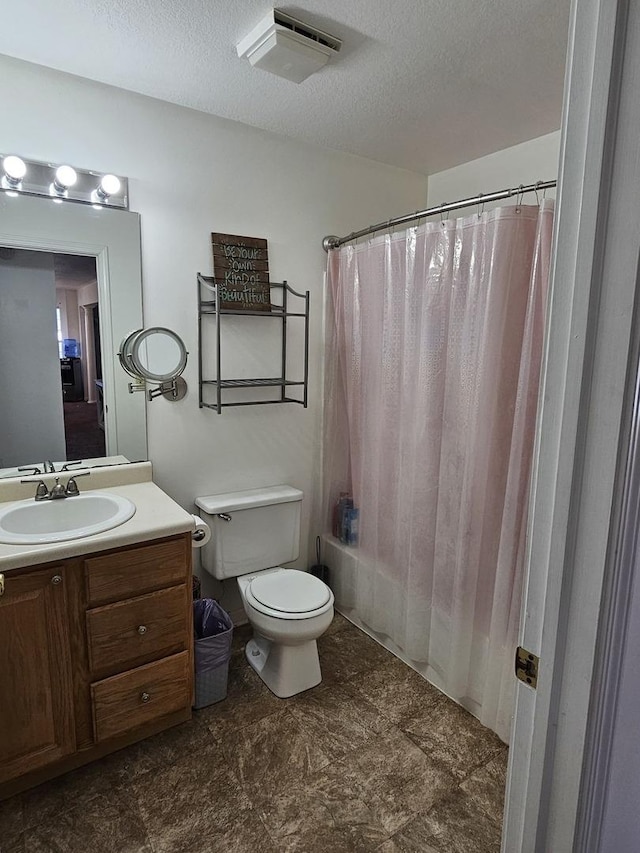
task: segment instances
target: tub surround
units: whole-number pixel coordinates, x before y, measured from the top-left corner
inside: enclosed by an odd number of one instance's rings
[[[193,518],[152,482],[152,466],[150,462],[91,469],[91,476],[78,480],[81,493],[100,491],[122,495],[132,501],[136,507],[136,512],[130,520],[108,531],[79,539],[39,545],[8,545],[0,543],[0,572],[5,573],[21,567],[132,545],[138,542],[190,532],[194,528]],[[42,479],[49,489],[54,483],[57,475],[63,484],[74,474],[73,470],[62,474],[49,474],[30,477],[28,483],[21,483],[20,478],[0,480],[0,508],[6,503],[28,499],[34,496],[37,482]]]

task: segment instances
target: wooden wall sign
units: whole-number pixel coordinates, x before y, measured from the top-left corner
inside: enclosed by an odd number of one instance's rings
[[[247,237],[217,233],[212,233],[212,238],[214,277],[218,283],[218,289],[220,308],[244,311],[271,311],[267,239]]]

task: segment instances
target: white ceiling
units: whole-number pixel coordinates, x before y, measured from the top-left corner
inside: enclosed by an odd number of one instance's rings
[[[0,52],[12,56],[300,139],[430,174],[559,128],[570,0],[304,0],[304,6],[278,5],[280,9],[344,40],[342,50],[325,68],[299,85],[254,68],[236,56],[235,46],[270,10],[267,0],[1,0]]]

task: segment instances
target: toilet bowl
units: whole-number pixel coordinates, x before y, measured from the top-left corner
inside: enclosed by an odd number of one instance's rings
[[[297,559],[299,548],[301,490],[284,485],[196,498],[196,504],[212,532],[211,541],[201,549],[202,567],[220,581],[236,577],[245,613],[255,633],[246,648],[246,656],[250,665],[276,696],[285,698],[316,686],[322,679],[316,640],[332,622],[334,597],[329,587],[317,578],[297,569],[285,569],[279,565]]]
[[[334,594],[322,581],[302,571],[277,567],[239,577],[238,584],[246,614],[254,630],[254,635],[247,645],[245,651],[248,662],[277,697],[286,698],[309,689],[320,683],[322,679],[316,640],[328,629],[333,617]]]

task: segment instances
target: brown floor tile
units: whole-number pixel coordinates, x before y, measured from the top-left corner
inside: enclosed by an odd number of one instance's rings
[[[370,741],[361,749],[350,753],[340,762],[349,783],[360,785],[366,793],[367,799],[388,835],[392,835],[417,814],[428,810],[455,788],[455,779],[417,747],[398,728],[392,728]]]
[[[338,613],[318,644],[324,681],[318,687],[285,701],[273,696],[249,665],[242,650],[252,631],[248,625],[235,629],[227,699],[194,713],[194,719],[0,804],[0,853],[185,853],[438,853],[495,853],[499,848],[507,750],[497,737]]]
[[[24,832],[19,835],[9,838],[4,838],[0,837],[0,853],[27,853]]]
[[[384,664],[375,671],[358,675],[351,680],[351,685],[356,689],[386,717],[394,723],[399,724],[431,707],[442,699],[442,694],[425,680],[422,676],[390,653]]]
[[[101,760],[102,765],[114,785],[126,784],[143,774],[175,762],[190,753],[196,753],[211,743],[215,742],[215,738],[204,721],[199,718],[194,711],[193,719],[116,752]]]
[[[458,790],[455,794],[438,803],[427,814],[421,814],[396,833],[390,841],[380,847],[380,853],[423,853],[433,851],[437,853],[500,853],[501,831],[477,807],[463,792]]]
[[[496,734],[484,726],[467,711],[442,694],[439,701],[422,709],[421,713],[400,724],[402,731],[427,754],[443,766],[459,780],[464,779],[476,769],[489,761],[493,756],[502,751],[504,746]]]
[[[342,766],[339,762],[309,776],[303,786],[293,785],[281,789],[272,797],[256,797],[256,807],[265,825],[276,842],[273,849],[281,853],[326,853],[330,851],[355,851],[359,853],[375,850],[389,834],[378,817],[376,809],[369,800],[369,793],[357,780],[347,777]]]
[[[227,699],[194,712],[194,717],[205,724],[216,739],[224,739],[229,733],[258,721],[274,713],[280,712],[284,707],[283,700],[274,696],[249,665],[243,652],[232,658],[229,668]]]
[[[225,835],[242,823],[250,811],[250,804],[217,745],[211,743],[198,754],[189,754],[173,764],[144,775],[133,781],[129,789],[137,804],[155,853],[168,853],[224,850],[214,843],[214,839]]]
[[[250,795],[271,796],[289,784],[294,783],[301,787],[306,784],[306,777],[329,764],[329,759],[321,747],[310,739],[288,708],[228,734],[220,744],[225,756],[242,786]]]
[[[345,629],[352,629],[354,628],[353,624],[337,611],[334,610],[334,617],[331,624],[323,636],[329,636]]]
[[[424,841],[419,839],[409,840],[405,843],[401,837],[402,832],[396,837],[394,837],[384,842],[381,846],[376,849],[376,853],[440,853],[439,849],[432,846]],[[420,819],[416,819],[417,824]]]
[[[480,809],[499,826],[502,826],[505,794],[508,754],[508,748],[505,746],[493,759],[470,775],[460,786],[471,798]]]
[[[347,685],[313,689],[298,696],[296,701],[290,704],[290,711],[300,725],[305,736],[319,747],[330,760],[335,760],[360,747],[376,735],[388,728],[391,724],[377,709]]]
[[[155,769],[159,765],[152,750],[148,747],[147,741],[143,740],[120,750],[105,757],[100,762],[112,784],[116,786],[123,784],[127,784],[137,777]]]
[[[253,632],[252,626],[248,623],[238,626],[234,626],[232,638],[232,645],[231,650],[232,656],[243,652],[246,644],[252,636]]]
[[[0,802],[0,853],[4,853],[4,849],[3,844],[7,845],[23,832],[24,828],[23,803],[22,795],[17,795],[7,800]]]
[[[357,675],[363,673],[371,673],[385,664],[391,656],[389,652],[367,635],[354,626],[350,625],[334,633],[321,636],[318,641],[318,648],[323,681],[323,685],[344,684]]]
[[[25,830],[36,825],[44,825],[55,817],[72,809],[88,808],[93,800],[113,791],[111,781],[102,762],[94,762],[43,784],[22,794],[22,798]]]
[[[208,815],[207,819],[193,828],[191,834],[185,833],[180,839],[180,846],[165,846],[161,839],[158,843],[154,842],[154,853],[163,853],[168,850],[179,850],[185,853],[275,853],[278,849],[273,843],[259,817],[253,812],[239,812],[236,821],[225,828],[218,827],[215,821],[215,810],[212,814]]]
[[[153,853],[138,810],[123,798],[112,793],[100,795],[83,805],[56,815],[50,815],[47,820],[28,828],[24,834],[25,850],[31,853],[85,853],[89,850],[94,853]]]

